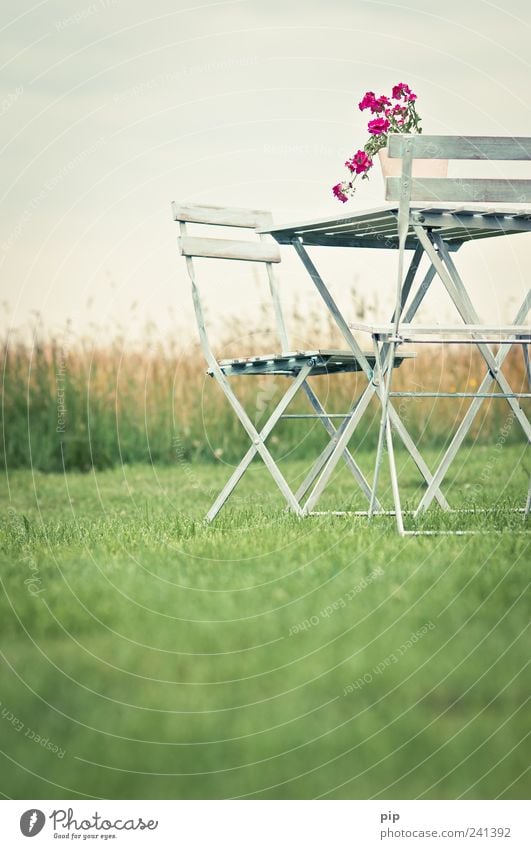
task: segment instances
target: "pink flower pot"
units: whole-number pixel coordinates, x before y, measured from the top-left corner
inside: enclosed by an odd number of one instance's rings
[[[412,177],[439,178],[447,177],[448,171],[448,160],[444,159],[419,159],[413,160],[412,167]],[[386,148],[382,148],[378,152],[382,172],[384,177],[401,175],[402,163],[402,159],[389,159]]]

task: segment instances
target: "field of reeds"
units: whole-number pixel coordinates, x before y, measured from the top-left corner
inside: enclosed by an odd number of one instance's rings
[[[121,335],[103,345],[89,339],[47,334],[39,327],[30,342],[12,333],[2,343],[2,461],[9,468],[31,467],[44,471],[100,469],[133,462],[172,464],[181,461],[233,461],[240,458],[247,445],[247,437],[215,382],[206,375],[204,360],[197,343],[159,339],[147,330],[142,344],[126,345]],[[416,359],[404,364],[396,373],[393,389],[474,391],[486,370],[481,356],[469,346],[446,346],[423,346]],[[413,437],[432,447],[445,444],[470,400],[418,398],[400,400],[400,414]],[[275,455],[302,458],[322,447],[326,438],[320,424],[307,420],[293,420],[280,423],[270,441]],[[276,377],[242,378],[232,383],[258,427],[285,388],[285,379]],[[312,379],[313,387],[329,412],[345,412],[367,384],[363,375],[332,375]],[[268,333],[251,335],[236,321],[225,331],[226,341],[218,347],[227,356],[277,350]],[[470,438],[488,444],[503,427],[509,411],[505,401],[486,401],[471,430]],[[379,412],[373,404],[353,439],[358,448],[372,448],[375,444]],[[522,351],[514,350],[503,368],[514,390],[526,390]],[[330,326],[320,346],[344,347]],[[310,412],[302,395],[290,411]],[[506,439],[518,442],[522,436],[516,424]]]

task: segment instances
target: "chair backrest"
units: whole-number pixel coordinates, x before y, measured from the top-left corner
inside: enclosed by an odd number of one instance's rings
[[[193,262],[194,258],[206,258],[220,260],[234,260],[263,263],[267,269],[270,292],[273,304],[277,333],[282,350],[286,351],[289,347],[286,326],[279,297],[278,284],[273,265],[281,261],[279,246],[266,235],[253,232],[254,240],[223,239],[207,237],[191,236],[187,234],[187,224],[215,226],[256,231],[272,226],[272,215],[269,211],[178,203],[172,202],[173,219],[178,222],[180,227],[179,248],[181,255],[185,256],[189,275],[192,283],[192,294],[201,343],[206,357],[211,366],[214,358],[208,339],[205,324],[204,315]]]
[[[185,229],[181,228],[179,243],[181,254],[185,256],[263,262],[280,262],[280,252],[276,244],[262,241],[246,241],[227,239],[192,237],[187,236]],[[249,229],[265,228],[272,223],[271,213],[264,211],[210,206],[172,204],[174,219],[182,224],[189,223]]]
[[[404,188],[403,183],[406,179],[410,201],[434,201],[520,203],[531,203],[531,179],[451,178],[412,178],[410,163],[415,159],[531,161],[531,138],[487,137],[405,135],[393,134],[389,136],[388,158],[402,158],[402,177],[388,177],[386,181],[386,200],[401,200]]]
[[[471,179],[439,177],[429,178],[417,178],[412,176],[412,162],[416,159],[531,161],[531,137],[438,136],[390,134],[388,140],[388,155],[390,159],[402,158],[401,177],[386,177],[386,200],[399,200],[398,225],[399,256],[395,318],[395,332],[398,333],[404,266],[404,254],[410,222],[410,203],[415,201],[434,202],[508,203],[515,204],[531,202],[531,179]]]

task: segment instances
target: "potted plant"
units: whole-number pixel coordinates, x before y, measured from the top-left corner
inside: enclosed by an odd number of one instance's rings
[[[417,96],[406,83],[399,83],[392,88],[391,98],[384,95],[377,97],[373,91],[366,92],[359,104],[360,111],[370,110],[372,117],[368,124],[369,139],[363,148],[357,151],[351,158],[346,160],[345,165],[349,172],[349,178],[333,186],[332,191],[335,197],[344,204],[355,194],[355,181],[361,174],[361,179],[368,179],[370,171],[374,164],[374,158],[377,153],[384,176],[400,176],[402,164],[400,159],[389,159],[386,148],[389,133],[413,134],[422,132],[421,121],[416,109]],[[447,175],[448,160],[414,160],[413,165],[413,176],[420,177],[426,176],[443,177]]]

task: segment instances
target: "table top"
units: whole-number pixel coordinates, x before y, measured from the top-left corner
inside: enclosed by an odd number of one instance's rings
[[[330,217],[260,230],[258,232],[271,234],[280,244],[290,244],[298,238],[306,245],[392,249],[398,247],[397,221],[398,217],[398,204],[388,204],[377,208],[340,217]],[[485,206],[467,207],[452,205],[429,206],[414,204],[410,206],[411,220],[439,233],[451,250],[455,250],[465,242],[480,239],[531,231],[531,209]],[[417,242],[411,224],[405,247],[414,248]]]

